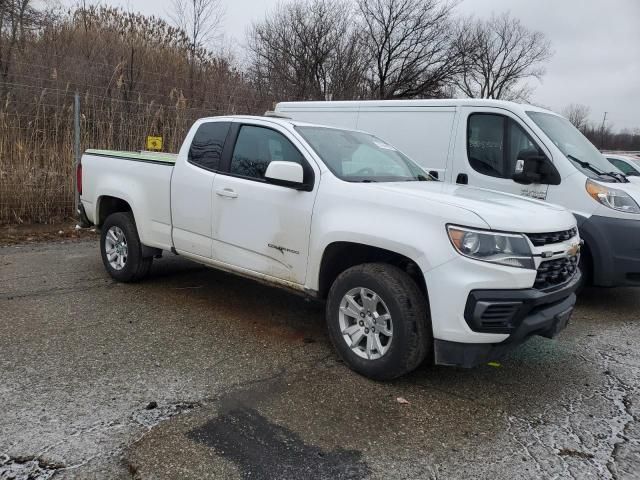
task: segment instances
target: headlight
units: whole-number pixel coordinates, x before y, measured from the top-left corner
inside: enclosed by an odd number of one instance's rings
[[[523,235],[517,234],[498,233],[455,226],[447,226],[449,237],[454,247],[462,255],[477,260],[508,266],[529,269],[535,269],[535,264],[529,244]]]
[[[640,214],[640,208],[634,199],[624,191],[606,186],[587,179],[586,186],[586,190],[593,199],[606,206],[612,209],[628,213]]]

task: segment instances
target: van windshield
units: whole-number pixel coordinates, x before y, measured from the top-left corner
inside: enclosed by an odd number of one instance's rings
[[[343,180],[351,182],[381,182],[424,181],[433,179],[426,172],[410,159],[390,145],[378,138],[365,133],[338,129],[326,127],[296,126],[296,129],[319,156],[335,176]]]
[[[620,175],[622,172],[609,163],[606,159],[587,138],[566,119],[556,115],[540,112],[528,111],[527,114],[569,160],[583,173],[588,177],[606,181],[616,181],[615,175]],[[609,173],[614,173],[613,178]]]

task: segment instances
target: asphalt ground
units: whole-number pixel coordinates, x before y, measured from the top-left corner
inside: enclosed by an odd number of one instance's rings
[[[119,478],[361,479],[469,478],[514,479],[527,478],[623,479],[640,478],[640,289],[586,290],[569,327],[555,341],[536,337],[497,363],[470,370],[425,365],[410,375],[389,383],[372,382],[350,371],[335,355],[325,331],[322,306],[283,291],[202,267],[170,254],[155,262],[149,280],[133,285],[117,284],[104,272],[95,239],[0,247],[0,479]]]

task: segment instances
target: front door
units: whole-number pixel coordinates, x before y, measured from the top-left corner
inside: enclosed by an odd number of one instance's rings
[[[548,184],[536,184],[524,185],[516,183],[512,178],[516,167],[517,160],[529,155],[546,155],[534,139],[534,135],[509,111],[498,108],[465,107],[461,109],[458,127],[452,174],[452,182],[545,200],[547,196]]]
[[[264,177],[268,164],[272,161],[287,161],[301,163],[305,172],[305,183],[314,180],[314,170],[301,153],[301,149],[282,132],[267,126],[243,124],[239,126],[237,138],[226,173],[219,173],[214,180],[213,245],[214,259],[237,268],[256,272],[297,284],[304,284],[306,272],[312,212],[318,185],[310,192],[268,183]]]

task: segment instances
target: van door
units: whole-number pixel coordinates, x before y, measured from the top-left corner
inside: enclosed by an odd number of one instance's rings
[[[447,164],[455,116],[455,107],[432,107],[428,108],[412,107],[362,107],[358,118],[357,129],[370,133],[379,137],[397,148],[416,162],[426,170],[443,172],[450,167]]]
[[[453,163],[452,182],[490,189],[545,200],[547,196],[549,184],[536,184],[524,185],[516,183],[512,178],[515,171],[517,160],[530,155],[550,157],[535,139],[535,135],[510,111],[500,108],[462,107],[460,111]]]

